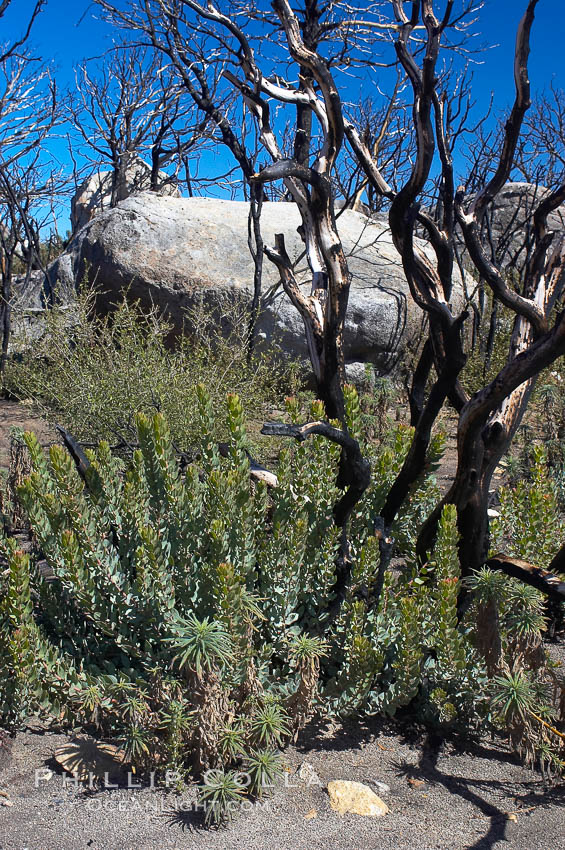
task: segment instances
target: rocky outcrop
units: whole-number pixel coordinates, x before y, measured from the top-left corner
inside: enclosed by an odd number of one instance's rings
[[[182,329],[186,309],[202,301],[212,308],[223,298],[250,300],[254,269],[248,246],[247,205],[243,202],[193,198],[167,198],[147,192],[122,201],[116,208],[104,211],[76,235],[67,252],[53,266],[50,273],[67,285],[69,281],[80,281],[86,269],[99,294],[99,308],[107,311],[125,289],[131,297],[148,306],[152,303],[162,309],[178,333]],[[345,355],[349,364],[374,363],[382,373],[388,373],[406,348],[415,344],[421,330],[421,313],[411,299],[398,254],[386,224],[347,209],[339,216],[338,227],[349,261],[352,280],[345,336]],[[307,354],[301,318],[280,287],[277,269],[265,258],[263,280],[263,309],[257,330],[267,342],[276,340],[284,350],[305,359]],[[284,232],[289,256],[298,262],[299,275],[307,287],[308,271],[303,255],[303,244],[297,232],[301,219],[294,203],[264,203],[261,224],[264,241],[273,245],[275,232]]]
[[[106,209],[110,208],[112,198],[113,182],[113,171],[99,171],[89,177],[78,189],[71,201],[71,226],[73,234],[90,222],[95,215]],[[125,177],[124,195],[128,196],[150,189],[151,183],[151,167],[138,157],[128,167]],[[163,172],[159,172],[159,194],[174,197],[180,197],[180,191],[175,184],[170,182],[169,175]]]
[[[70,325],[74,320],[74,308],[75,288],[71,279],[67,280],[68,286],[51,290],[50,279],[41,270],[32,270],[29,275],[15,275],[12,281],[11,316],[11,349],[28,345],[44,334],[46,311],[56,304],[61,308],[63,312],[68,312]]]
[[[523,182],[507,183],[488,208],[483,228],[484,238],[491,243],[494,255],[503,268],[516,269],[520,274],[523,270],[532,245],[533,215],[538,205],[549,192],[545,187]],[[550,230],[565,231],[565,207],[561,207],[548,216],[548,226]]]

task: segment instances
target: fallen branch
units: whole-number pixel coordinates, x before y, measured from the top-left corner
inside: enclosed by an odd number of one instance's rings
[[[529,710],[528,713],[535,719],[543,725],[548,729],[554,734],[558,736],[563,740],[565,740],[565,734],[556,729],[556,728],[548,723],[542,718],[533,712]]]
[[[82,479],[86,482],[86,474],[91,464],[77,440],[66,429],[59,425],[55,425],[56,429],[59,433],[67,450],[71,456]]]
[[[486,566],[491,569],[500,571],[511,577],[518,579],[522,582],[530,585],[548,596],[552,600],[560,602],[565,601],[565,582],[559,577],[548,571],[520,559],[510,557],[500,554],[487,559]]]
[[[78,471],[86,483],[86,474],[90,463],[83,451],[83,447],[91,447],[95,444],[81,444],[65,429],[57,424],[56,428],[60,434],[65,446],[71,455]],[[246,450],[250,466],[250,477],[256,480],[263,481],[267,486],[274,487],[278,485],[277,475],[258,463]],[[187,453],[180,450],[173,444],[176,453],[184,464],[190,462],[191,458]],[[227,443],[218,443],[218,449],[221,456],[226,458],[230,452]],[[123,442],[113,448],[126,448],[131,449],[138,448],[138,445]]]

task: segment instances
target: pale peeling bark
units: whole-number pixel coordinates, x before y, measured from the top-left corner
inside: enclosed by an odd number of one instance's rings
[[[349,292],[350,278],[346,259],[336,226],[330,177],[343,141],[344,125],[340,97],[331,74],[325,62],[316,52],[305,45],[296,16],[286,0],[278,0],[273,5],[283,27],[291,55],[301,69],[307,69],[309,79],[303,78],[299,89],[286,88],[273,83],[262,76],[245,36],[234,24],[208,5],[206,16],[224,24],[239,42],[241,49],[241,67],[247,79],[241,80],[228,70],[224,75],[241,93],[258,124],[261,141],[273,163],[249,177],[251,183],[260,184],[281,180],[299,209],[302,220],[301,233],[311,274],[311,293],[308,298],[301,292],[284,246],[282,235],[278,235],[275,246],[265,246],[265,254],[278,268],[284,290],[300,313],[304,323],[310,359],[318,387],[318,393],[325,405],[328,417],[344,421],[344,406],[342,388],[345,378],[343,350],[343,332]],[[312,166],[308,165],[303,149],[298,160],[283,158],[270,122],[270,109],[265,95],[310,111],[319,121],[324,142]],[[315,81],[319,87],[322,97],[316,95],[308,79]]]

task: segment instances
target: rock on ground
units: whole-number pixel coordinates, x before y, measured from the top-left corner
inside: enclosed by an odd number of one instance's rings
[[[327,785],[331,808],[341,815],[348,813],[371,817],[381,817],[390,811],[387,805],[365,784],[358,782],[342,780],[332,780]]]

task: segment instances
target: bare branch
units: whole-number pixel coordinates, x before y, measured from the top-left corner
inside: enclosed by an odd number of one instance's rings
[[[530,48],[530,34],[534,19],[534,12],[539,0],[529,0],[528,6],[518,28],[515,51],[514,74],[516,93],[515,101],[509,118],[506,124],[503,144],[499,162],[494,175],[481,192],[477,194],[470,207],[469,213],[477,222],[481,221],[487,206],[498,193],[509,177],[514,160],[514,156],[523,120],[526,113],[530,106],[530,85],[527,65]]]
[[[313,435],[319,435],[339,445],[345,450],[349,471],[350,483],[342,498],[334,505],[334,519],[336,526],[343,528],[353,508],[369,485],[370,481],[370,464],[363,456],[358,442],[345,432],[323,421],[316,421],[300,425],[291,425],[283,423],[267,423],[263,425],[261,433],[268,436],[284,436],[293,438],[300,442]]]
[[[24,33],[20,38],[10,45],[8,49],[4,51],[4,53],[0,55],[0,64],[5,62],[8,58],[12,56],[17,52],[19,48],[23,46],[29,37],[33,25],[38,15],[45,4],[47,0],[36,0],[36,2]],[[0,18],[4,15],[12,0],[3,0],[3,1],[0,7]]]
[[[497,554],[488,559],[485,565],[490,569],[500,571],[509,576],[517,579],[535,588],[557,602],[565,602],[565,582],[552,572],[552,568],[545,570],[521,559],[511,558],[503,554]]]

